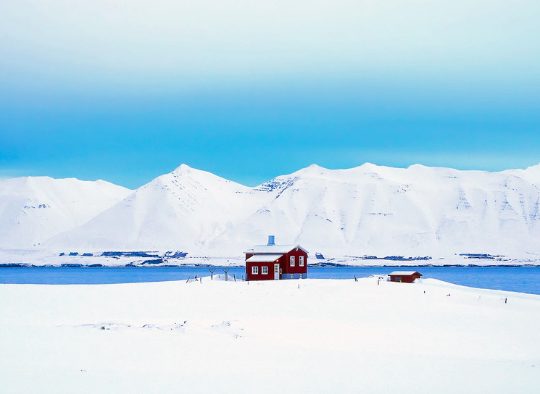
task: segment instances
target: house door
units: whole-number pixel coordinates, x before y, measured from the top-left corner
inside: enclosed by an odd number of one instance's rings
[[[274,280],[279,280],[279,269],[280,265],[278,264],[274,264]]]

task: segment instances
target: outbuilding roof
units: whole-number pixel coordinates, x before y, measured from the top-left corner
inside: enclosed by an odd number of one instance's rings
[[[274,254],[278,253],[282,254],[287,253],[292,250],[297,248],[307,253],[307,251],[299,245],[256,245],[247,251],[247,253],[262,254]]]
[[[283,256],[283,254],[259,254],[251,257],[246,260],[246,262],[255,262],[253,263],[260,262],[273,262]]]
[[[412,275],[417,274],[421,276],[423,275],[417,271],[395,271],[393,272],[392,272],[388,275],[395,276],[408,276]]]

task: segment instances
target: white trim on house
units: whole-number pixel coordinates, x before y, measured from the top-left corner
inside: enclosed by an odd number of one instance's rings
[[[268,266],[264,265],[266,266],[262,266],[261,269],[261,274],[264,275],[268,275]]]
[[[258,275],[258,266],[253,266],[251,267],[252,269],[252,275]]]
[[[277,260],[284,255],[282,254],[263,254],[259,255],[256,255],[252,256],[245,261],[249,263],[269,262],[273,262]]]

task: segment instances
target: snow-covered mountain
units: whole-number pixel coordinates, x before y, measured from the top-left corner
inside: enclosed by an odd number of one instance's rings
[[[461,171],[415,165],[405,169],[383,167],[367,164],[356,168],[345,170],[328,170],[314,165],[287,176],[279,177],[269,184],[277,190],[276,197],[268,206],[254,214],[250,220],[254,223],[269,223],[268,228],[286,228],[284,236],[309,247],[335,254],[369,254],[442,255],[462,252],[521,253],[540,250],[540,196],[538,187],[515,175],[474,171]],[[233,232],[247,236],[250,231],[243,223]]]
[[[259,186],[250,188],[184,165],[171,173],[159,177],[138,189],[124,199],[83,225],[52,238],[46,245],[51,248],[122,249],[172,249],[210,255],[239,255],[249,245],[264,242],[267,234],[275,234],[281,243],[300,243],[310,250],[336,255],[424,255],[441,256],[457,253],[492,253],[526,256],[530,253],[540,253],[540,167],[500,172],[464,171],[415,165],[405,169],[365,164],[359,167],[343,170],[330,170],[314,165],[288,175],[280,176]]]
[[[47,177],[23,177],[0,180],[0,248],[26,248],[38,245],[45,240],[82,224],[127,196],[131,190],[103,181],[83,181],[76,179],[55,179]]]
[[[242,221],[261,205],[264,194],[250,188],[219,177],[207,172],[182,165],[172,172],[161,176],[136,190],[123,200],[77,229],[58,236],[51,240],[49,246],[71,248],[76,247],[96,250],[109,249],[168,249],[166,248],[206,251],[210,241],[219,236],[237,223]]]
[[[533,166],[526,169],[521,169],[509,170],[502,173],[518,176],[540,187],[540,164]]]

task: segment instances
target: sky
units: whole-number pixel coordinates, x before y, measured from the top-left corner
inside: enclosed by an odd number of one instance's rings
[[[0,177],[39,175],[102,179],[135,188],[184,163],[251,186],[268,179],[315,163],[330,168],[349,168],[366,162],[402,167],[417,163],[463,169],[499,170],[540,164],[540,3],[536,0],[350,0],[255,1],[251,0],[129,0],[8,0],[0,2]]]

